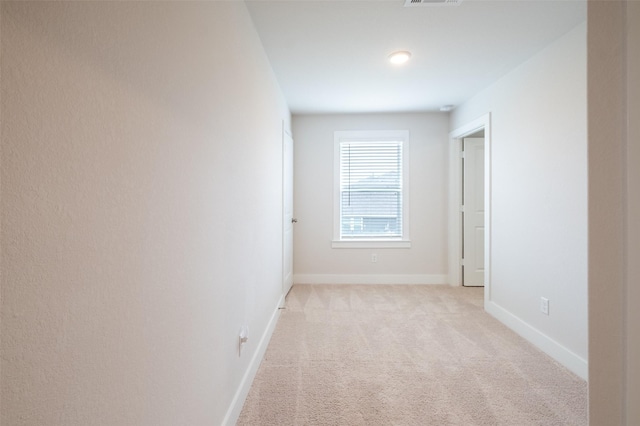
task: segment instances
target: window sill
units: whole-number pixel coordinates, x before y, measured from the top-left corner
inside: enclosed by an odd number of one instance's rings
[[[333,240],[331,243],[332,248],[347,248],[351,249],[358,248],[411,248],[411,240]]]

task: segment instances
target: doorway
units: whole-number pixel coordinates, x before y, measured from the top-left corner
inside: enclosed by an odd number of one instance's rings
[[[491,130],[490,113],[483,116],[456,129],[450,133],[449,164],[449,283],[454,286],[464,286],[463,255],[465,257],[463,235],[464,218],[463,211],[463,171],[462,156],[464,139],[476,136],[484,138],[484,148],[482,154],[475,152],[481,157],[477,159],[481,162],[483,179],[482,186],[484,190],[482,198],[483,206],[483,214],[479,223],[484,223],[483,230],[483,238],[475,241],[474,246],[481,245],[484,250],[483,256],[474,255],[480,259],[479,264],[480,268],[476,267],[476,273],[483,277],[485,303],[491,300]],[[483,269],[479,273],[477,269]]]
[[[296,221],[293,217],[293,148],[293,140],[291,134],[285,129],[283,121],[283,127],[282,131],[283,139],[282,145],[283,161],[282,187],[283,201],[283,272],[282,276],[283,284],[282,292],[283,300],[291,289],[293,282],[293,226]]]
[[[481,131],[462,139],[462,209],[462,286],[484,287],[484,235],[485,231],[484,216],[484,128]]]

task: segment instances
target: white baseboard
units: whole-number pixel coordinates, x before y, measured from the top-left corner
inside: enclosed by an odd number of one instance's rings
[[[222,423],[223,426],[231,426],[236,424],[242,410],[243,406],[259,367],[267,348],[274,330],[278,321],[280,313],[279,307],[283,305],[284,301],[284,295],[279,300],[264,332],[238,388]]]
[[[514,315],[492,301],[485,302],[485,310],[501,322],[571,371],[583,379],[588,381],[588,362],[584,359],[563,346],[551,338]]]
[[[437,275],[421,274],[294,274],[293,278],[294,284],[391,284],[408,284],[423,285],[448,284],[448,275],[444,274]]]

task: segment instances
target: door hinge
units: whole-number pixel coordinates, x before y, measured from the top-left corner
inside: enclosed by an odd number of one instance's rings
[[[465,157],[465,151],[461,151],[461,154],[460,156],[463,160]]]
[[[465,206],[463,205],[462,205],[460,207],[460,212],[463,212],[463,214],[465,210]]]
[[[465,260],[463,259],[461,259],[461,264],[460,262],[461,266],[465,266]]]

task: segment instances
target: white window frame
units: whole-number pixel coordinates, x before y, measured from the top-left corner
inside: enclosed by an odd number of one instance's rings
[[[334,192],[333,233],[332,248],[410,248],[411,244],[409,231],[410,227],[409,214],[409,175],[409,162],[410,156],[409,131],[405,130],[372,130],[367,131],[334,131]],[[340,239],[340,142],[370,142],[372,141],[401,141],[403,145],[402,152],[403,183],[402,190],[403,201],[402,210],[402,236],[395,238]]]

